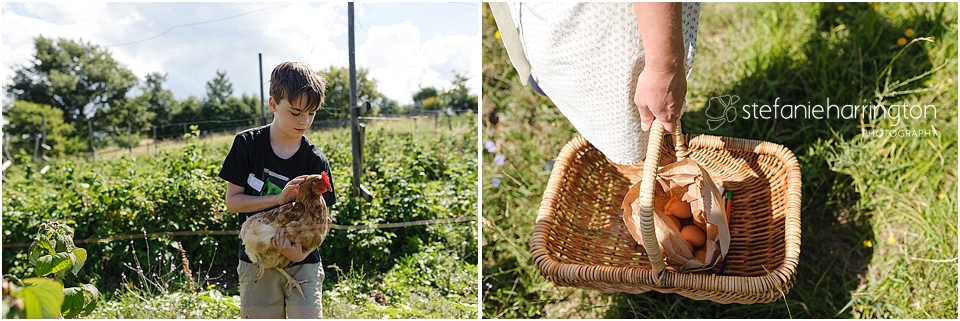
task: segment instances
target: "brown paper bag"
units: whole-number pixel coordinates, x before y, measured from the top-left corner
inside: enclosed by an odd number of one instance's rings
[[[688,158],[662,167],[658,171],[657,182],[654,186],[654,224],[658,240],[667,266],[679,272],[694,272],[712,269],[718,263],[722,262],[729,249],[730,236],[720,189],[705,170],[692,159]],[[693,223],[706,232],[706,256],[702,259],[696,258],[681,236],[679,231],[663,211],[672,193],[682,200],[690,203]],[[622,204],[624,221],[630,233],[637,242],[644,246],[639,226],[640,207],[639,202],[640,190],[640,182],[636,182],[627,193]]]

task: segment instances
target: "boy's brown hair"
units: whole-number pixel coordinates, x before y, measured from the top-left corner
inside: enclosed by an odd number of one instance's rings
[[[319,110],[324,100],[326,83],[323,78],[318,75],[305,64],[300,62],[288,61],[280,64],[272,71],[270,81],[270,95],[277,101],[285,99],[292,104],[298,101],[304,103],[306,109],[305,112],[310,112]]]

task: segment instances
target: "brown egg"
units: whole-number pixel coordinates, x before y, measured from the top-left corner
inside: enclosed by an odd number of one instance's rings
[[[693,252],[693,245],[688,241],[684,240],[685,243],[690,251]]]
[[[674,216],[667,214],[669,215],[665,215],[669,218],[669,222],[672,222],[673,226],[674,226],[677,228],[678,232],[682,227],[680,220]]]
[[[666,206],[666,210],[676,217],[681,219],[690,218],[692,215],[689,203],[679,200],[675,199],[671,199]]]
[[[706,253],[706,248],[705,246],[703,247],[697,248],[693,253],[694,258],[698,260],[702,261],[705,259]]]
[[[702,229],[701,229],[695,225],[687,225],[682,228],[680,232],[683,239],[691,243],[694,248],[700,247],[704,245],[706,240],[706,236]]]

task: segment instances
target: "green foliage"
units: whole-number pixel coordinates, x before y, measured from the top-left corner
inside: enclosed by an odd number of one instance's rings
[[[470,111],[478,112],[477,96],[470,96],[467,84],[469,78],[458,73],[455,73],[451,88],[442,92],[440,96],[445,106],[457,112]]]
[[[146,106],[148,111],[154,114],[153,125],[162,128],[171,122],[173,115],[179,112],[176,101],[172,92],[162,86],[166,80],[167,74],[153,73],[147,74],[140,89],[144,94],[135,98]],[[161,131],[160,134],[166,136],[166,132]]]
[[[425,110],[430,110],[427,106],[426,99],[437,97],[439,93],[436,88],[432,87],[421,88],[412,98],[415,106],[420,109]],[[437,99],[433,99],[434,105],[436,100]]]
[[[475,296],[477,291],[476,278],[476,265],[463,261],[461,254],[445,249],[442,243],[435,243],[424,247],[421,251],[406,255],[398,259],[396,264],[384,276],[382,288],[389,302],[401,303],[414,292],[424,288],[430,288],[440,296],[465,297]],[[451,275],[450,271],[458,271]]]
[[[365,149],[365,174],[363,184],[376,194],[371,204],[357,198],[345,198],[335,208],[334,224],[359,225],[450,218],[473,215],[476,210],[476,180],[475,141],[468,135],[455,135],[442,132],[428,138],[409,132],[391,132],[381,130],[367,133]],[[340,266],[362,265],[365,270],[385,270],[395,259],[420,250],[415,244],[426,244],[442,240],[461,251],[474,254],[463,259],[475,258],[476,244],[468,240],[475,228],[469,224],[461,223],[447,229],[431,226],[417,226],[393,229],[376,229],[345,231],[333,230],[330,237],[321,248],[321,255],[326,263],[334,263]],[[333,164],[349,164],[351,160],[349,152],[349,137],[345,131],[342,135],[313,141],[326,141],[333,146],[323,149]],[[352,188],[349,167],[334,168],[338,193],[345,196]],[[449,235],[459,236],[452,239],[444,239]],[[410,243],[417,239],[423,243]]]
[[[46,278],[28,278],[23,281],[27,285],[20,290],[19,295],[23,299],[24,305],[24,310],[26,318],[56,318],[60,316],[60,312],[58,306],[62,305],[64,301],[64,291],[62,283]]]
[[[91,314],[89,318],[104,319],[233,319],[239,318],[239,296],[228,296],[217,290],[212,289],[197,293],[177,292],[155,295],[148,295],[135,289],[126,290],[116,300],[104,302],[101,307]]]
[[[51,318],[61,316],[65,318],[73,318],[79,315],[87,315],[96,308],[99,297],[99,290],[91,284],[83,284],[77,287],[64,288],[62,281],[67,274],[76,275],[87,260],[87,255],[84,249],[75,247],[73,240],[74,231],[69,226],[55,222],[49,222],[40,224],[40,229],[29,249],[29,263],[35,266],[34,271],[38,277],[24,280],[24,287],[8,284],[7,278],[4,279],[4,317],[19,315],[18,309],[12,309],[12,302],[22,301],[23,311],[27,318]],[[53,278],[43,278],[51,274]]]
[[[250,127],[254,124],[249,119],[260,117],[259,98],[247,96],[237,97],[233,95],[233,86],[225,72],[217,71],[216,76],[206,83],[206,95],[198,115],[203,119],[216,122],[198,124],[203,131],[218,131],[240,127]]]
[[[55,160],[46,174],[39,174],[37,164],[17,162],[5,172],[3,207],[3,235],[5,244],[30,241],[19,236],[49,220],[75,225],[77,239],[118,237],[158,232],[237,230],[236,216],[224,208],[225,183],[217,175],[230,143],[214,146],[200,144],[198,127],[191,127],[184,149],[136,157],[125,157],[94,163],[83,160]],[[314,131],[307,134],[330,159],[340,202],[331,208],[335,224],[347,225],[387,223],[476,215],[476,193],[475,128],[470,117],[456,116],[455,132],[447,132],[447,127],[429,123],[392,129],[377,129],[369,123],[365,150],[366,168],[363,183],[377,194],[371,204],[350,196],[351,181],[349,129]],[[66,284],[86,277],[111,297],[103,301],[94,316],[107,318],[200,317],[231,318],[237,316],[230,306],[237,290],[224,275],[235,275],[239,241],[236,235],[141,237],[128,241],[106,241],[87,244],[87,267],[76,275],[65,275]],[[393,268],[397,258],[413,255],[435,243],[444,244],[444,257],[459,263],[446,266],[474,265],[471,282],[475,283],[477,243],[476,221],[403,228],[344,231],[334,229],[320,250],[325,265],[351,266],[351,262],[379,276]],[[29,251],[23,247],[3,250],[3,266],[14,274],[35,273],[28,264]],[[431,292],[462,293],[439,289],[436,284],[409,293],[434,302],[471,302],[476,297],[439,297]],[[191,287],[177,247],[165,245],[174,241],[183,246],[195,284]],[[439,303],[422,303],[446,316],[463,313]],[[325,287],[339,287],[338,278],[329,272]],[[459,283],[450,286],[462,290],[468,277],[447,277]],[[207,291],[214,289],[224,295],[218,299]],[[369,287],[378,281],[368,278]],[[218,302],[207,302],[204,295]],[[190,301],[201,305],[185,306]]]
[[[70,161],[51,161],[51,170],[41,176],[33,168],[33,164],[16,165],[8,169],[3,201],[4,239],[9,242],[26,242],[20,235],[45,221],[57,221],[76,226],[77,238],[108,238],[113,236],[162,231],[203,230],[218,230],[236,228],[235,217],[226,213],[222,199],[226,188],[217,176],[221,156],[207,157],[200,145],[192,144],[180,151],[142,159],[123,157],[116,160],[98,163]],[[117,283],[100,283],[104,279],[109,280],[124,272],[123,262],[133,262],[135,258],[151,262],[142,248],[137,258],[137,245],[120,242],[92,243],[88,248],[90,269],[84,269],[77,277],[91,280],[108,290],[118,287]],[[209,236],[193,236],[182,238],[189,253],[208,258],[214,257],[216,239]],[[25,273],[29,271],[24,250],[4,251],[3,261],[5,268],[14,273]],[[223,255],[218,262],[209,262],[222,267],[235,264],[235,258],[231,259]],[[236,251],[238,245],[232,245],[232,252]]]
[[[46,144],[52,147],[47,156],[59,156],[84,150],[85,146],[82,140],[70,137],[75,128],[68,123],[64,123],[62,110],[47,105],[18,100],[5,106],[3,114],[8,123],[4,126],[3,131],[11,135],[10,146],[11,151],[21,151],[32,154],[35,148],[37,136],[44,132],[44,120],[46,128]]]
[[[324,103],[322,108],[317,114],[315,119],[320,120],[338,118],[346,118],[350,116],[349,112],[350,104],[350,80],[348,67],[340,67],[330,66],[328,69],[317,72],[326,82],[326,89]],[[370,102],[372,106],[381,108],[385,98],[377,89],[377,80],[369,77],[369,71],[364,68],[357,68],[356,73],[357,103],[362,104],[365,102]]]
[[[54,40],[39,36],[35,40],[36,53],[32,65],[15,67],[13,81],[5,90],[15,99],[50,105],[63,110],[64,123],[70,124],[77,128],[86,127],[86,113],[90,107],[95,111],[125,100],[126,93],[136,85],[137,79],[133,72],[112,58],[108,50],[95,45],[62,38]]]
[[[425,247],[423,252],[405,256],[399,260],[390,270],[377,276],[370,276],[361,269],[352,267],[343,273],[335,267],[338,273],[336,286],[325,288],[323,298],[324,314],[325,318],[348,319],[396,318],[419,318],[472,319],[477,317],[477,308],[475,302],[477,293],[476,276],[476,265],[463,262],[457,254],[446,249],[441,245],[436,243]]]

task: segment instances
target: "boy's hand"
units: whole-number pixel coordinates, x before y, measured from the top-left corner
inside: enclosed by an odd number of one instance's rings
[[[280,194],[278,194],[277,199],[278,205],[282,205],[290,202],[296,199],[297,193],[298,195],[300,185],[305,179],[308,175],[301,175],[291,180],[285,185]]]
[[[302,262],[310,252],[303,252],[302,247],[298,244],[292,242],[286,238],[286,229],[282,227],[278,229],[276,234],[272,241],[274,246],[278,251],[280,253],[293,262]]]

